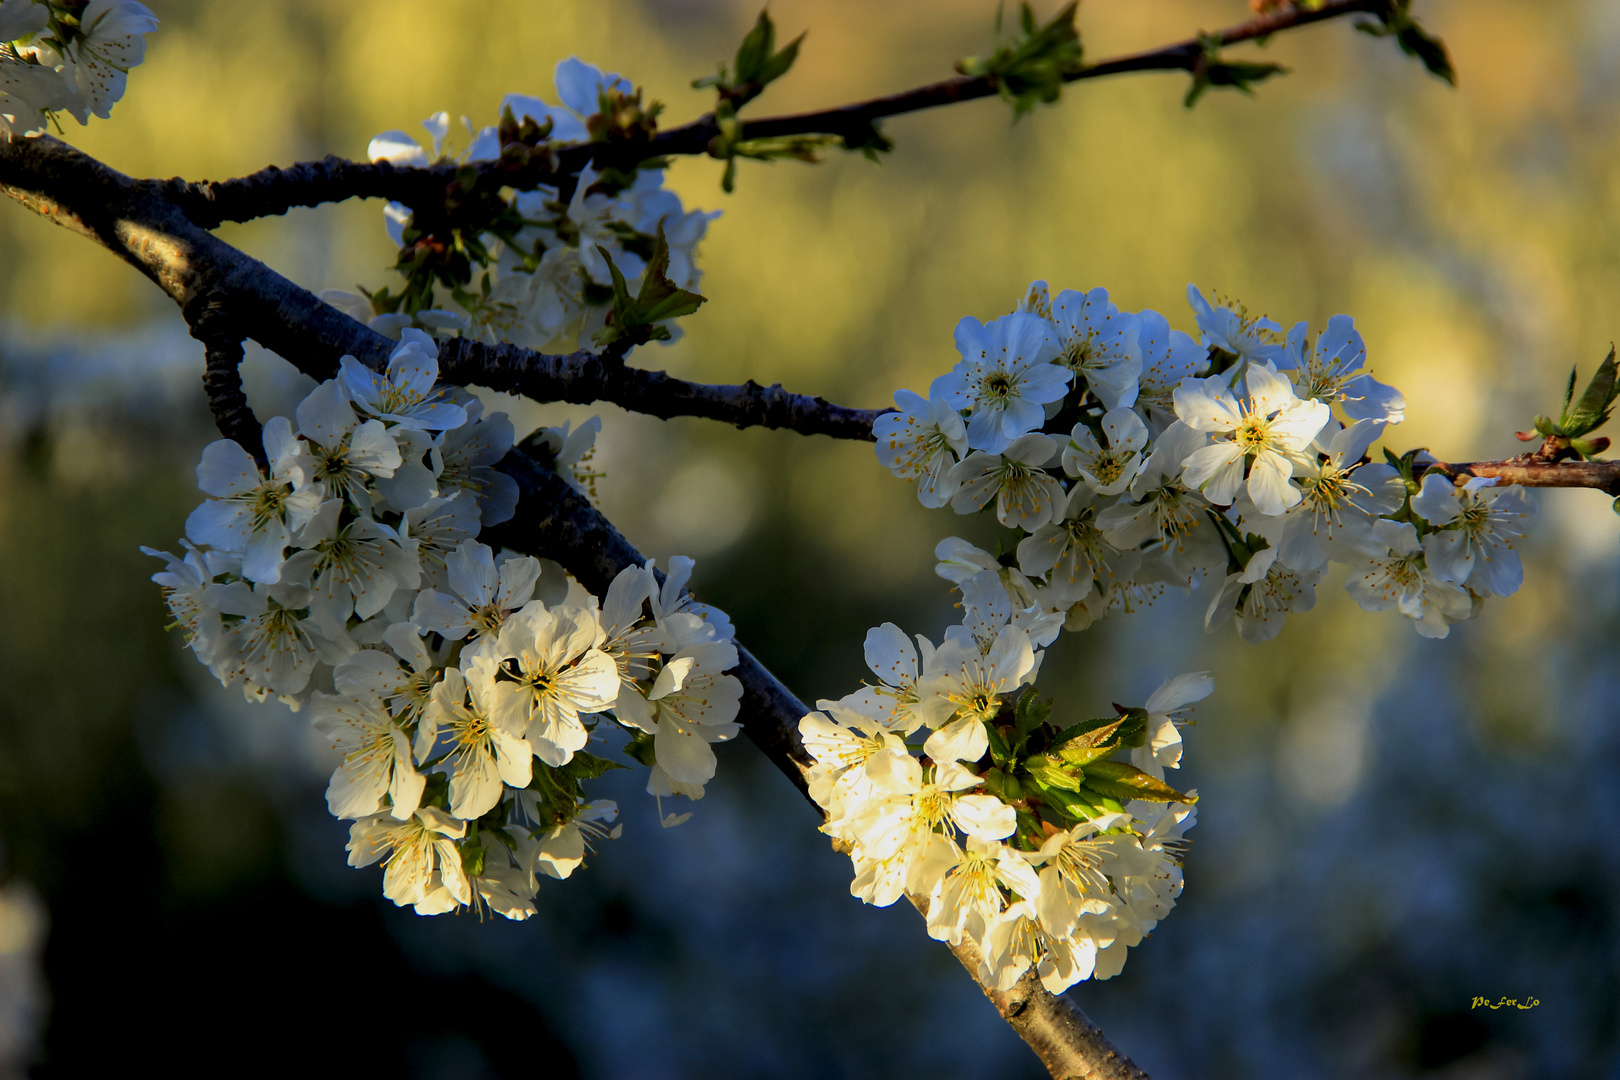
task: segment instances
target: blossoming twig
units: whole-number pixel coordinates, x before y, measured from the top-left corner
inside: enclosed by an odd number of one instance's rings
[[[443,201],[447,185],[455,182],[460,167],[452,163],[405,169],[389,162],[361,163],[332,156],[283,168],[272,166],[247,176],[223,181],[190,183],[178,179],[164,182],[164,195],[198,225],[211,229],[222,223],[283,214],[292,208],[367,197],[386,198],[414,208]],[[812,135],[863,136],[879,119],[994,96],[999,92],[994,75],[956,77],[895,94],[823,110],[742,122],[739,137],[746,140]],[[1390,0],[1332,0],[1314,9],[1290,5],[1220,31],[1151,50],[1106,60],[1063,75],[1066,83],[1139,71],[1195,71],[1210,44],[1232,45],[1351,14],[1375,14],[1390,8]],[[578,143],[560,147],[555,157],[514,170],[510,162],[498,161],[477,164],[478,175],[503,173],[502,182],[522,190],[576,176],[586,167],[625,166],[657,156],[705,154],[721,130],[714,114],[708,113],[687,124],[665,130],[648,141],[613,147],[604,143]]]

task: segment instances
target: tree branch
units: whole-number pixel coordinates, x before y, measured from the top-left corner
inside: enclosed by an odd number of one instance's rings
[[[1608,495],[1620,497],[1620,461],[1566,461],[1553,463],[1535,460],[1531,455],[1495,461],[1453,463],[1435,462],[1421,468],[1414,466],[1414,477],[1429,471],[1437,471],[1456,479],[1464,479],[1469,476],[1497,478],[1500,483],[1537,487],[1587,488],[1604,491]]]
[[[32,210],[109,248],[154,281],[192,318],[194,331],[218,342],[253,337],[315,379],[334,375],[339,355],[349,354],[380,367],[394,343],[341,314],[262,264],[212,236],[189,219],[152,184],[131,180],[53,139],[0,140],[0,188]],[[515,451],[500,466],[519,482],[521,493],[515,518],[488,531],[489,542],[553,558],[599,595],[623,567],[644,563],[639,553],[587,500],[557,475]],[[1026,978],[1009,995],[985,991],[1008,1021],[1057,1076],[1141,1077],[1074,1005]],[[741,646],[736,674],[744,688],[741,718],[744,732],[808,799],[803,769],[810,763],[796,728],[807,707]],[[958,950],[958,956],[977,980],[978,957]],[[223,366],[234,357],[221,345],[215,365]]]
[[[36,213],[102,244],[142,271],[187,312],[201,312],[207,301],[197,282],[208,281],[206,295],[231,307],[231,330],[239,341],[250,337],[282,356],[306,353],[311,375],[330,378],[346,352],[376,368],[384,364],[392,344],[278,274],[217,238],[187,218],[171,200],[174,182],[137,180],[116,172],[65,143],[44,137],[0,143],[0,188]],[[761,426],[870,441],[872,421],[891,409],[853,409],[752,381],[736,386],[699,384],[623,364],[622,357],[579,352],[556,357],[506,344],[488,345],[469,339],[453,339],[440,344],[441,370],[446,381],[522,394],[542,402],[609,403],[659,417],[696,416],[743,426]]]
[[[766,388],[750,380],[742,385],[716,385],[687,382],[662,372],[627,366],[584,350],[557,357],[504,343],[489,345],[463,337],[442,342],[439,349],[440,370],[446,381],[516,393],[536,400],[589,404],[605,400],[629,410],[667,419],[677,416],[693,416],[723,421],[739,427],[788,428],[804,434],[825,434],[837,438],[873,441],[872,422],[894,409],[857,409],[829,403],[824,398],[785,391],[779,383]]]
[[[226,221],[243,221],[282,214],[292,207],[308,207],[360,197],[382,197],[414,208],[442,208],[447,187],[456,181],[458,166],[450,163],[409,169],[386,162],[363,163],[332,156],[283,168],[272,166],[244,177],[216,182],[165,181],[165,196],[196,224],[211,229]],[[650,140],[630,143],[576,143],[559,146],[554,157],[526,164],[503,160],[476,164],[477,172],[520,190],[572,180],[588,165],[624,168],[658,156],[706,154],[720,130],[713,112],[688,123],[659,133]],[[999,86],[992,76],[951,78],[899,93],[828,109],[742,122],[741,139],[821,134],[859,138],[870,134],[876,120],[997,95]],[[1287,7],[1209,35],[1225,46],[1250,41],[1331,19],[1388,10],[1391,0],[1331,0],[1318,8]],[[1203,42],[1197,38],[1085,66],[1063,78],[1072,82],[1135,72],[1192,71],[1203,55]]]

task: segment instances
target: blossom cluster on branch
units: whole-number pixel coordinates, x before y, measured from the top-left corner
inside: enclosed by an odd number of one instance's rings
[[[433,340],[421,330],[406,327],[384,374],[344,357],[339,377],[322,383],[300,403],[294,419],[276,416],[263,426],[263,467],[249,450],[226,438],[207,446],[196,473],[207,497],[187,521],[182,557],[143,548],[168,564],[155,578],[192,652],[222,681],[261,701],[274,694],[295,708],[308,704],[316,727],[343,757],[326,792],[332,814],[351,820],[350,864],[385,863],[384,895],[428,915],[472,905],[518,919],[531,915],[539,874],[565,878],[581,863],[590,839],[618,835],[613,802],[586,799],[581,784],[622,765],[586,750],[607,740],[606,718],[630,735],[625,753],[649,768],[648,793],[701,798],[717,764],[710,744],[734,737],[741,685],[726,672],[739,662],[729,621],[685,592],[692,561],[677,557],[661,582],[650,563],[625,569],[600,599],[554,564],[549,571],[535,557],[495,551],[476,540],[481,530],[512,518],[519,494],[514,480],[491,467],[514,447],[513,425],[461,389],[439,386]],[[532,436],[583,492],[595,480],[587,461],[599,422],[547,430]]]
[[[396,294],[384,289],[362,295],[331,290],[321,297],[392,338],[405,326],[565,352],[601,333],[613,311],[615,277],[622,286],[640,279],[663,245],[661,273],[677,290],[695,290],[702,274],[695,266],[695,248],[718,211],[687,211],[676,194],[663,188],[663,162],[654,158],[627,170],[583,168],[566,194],[554,183],[510,191],[470,170],[458,182],[453,211],[441,220],[393,202],[384,209],[388,233],[401,252],[395,268],[407,279]],[[451,161],[521,163],[551,155],[555,144],[589,141],[607,121],[631,125],[657,114],[656,105],[642,111],[639,92],[624,78],[571,57],[557,64],[555,80],[560,106],[516,92],[502,99],[500,124],[475,130],[467,118],[462,121],[470,140],[457,160],[446,152],[451,117],[444,111],[422,121],[432,143],[429,151],[404,131],[387,131],[370,141],[368,158],[410,168]],[[460,310],[439,307],[435,285],[448,292]],[[678,330],[664,319],[654,337],[669,341]]]
[[[997,557],[953,538],[941,545],[942,572],[955,577],[994,570],[1016,615],[1035,634],[1082,629],[1113,611],[1133,611],[1172,589],[1214,584],[1204,620],[1208,630],[1232,620],[1245,641],[1275,638],[1288,612],[1309,610],[1330,560],[1350,565],[1349,592],[1366,610],[1398,610],[1425,637],[1445,637],[1452,622],[1476,616],[1486,596],[1512,594],[1523,579],[1515,544],[1536,508],[1521,488],[1475,477],[1458,487],[1440,472],[1421,472],[1431,458],[1419,451],[1373,463],[1366,453],[1387,426],[1404,418],[1404,397],[1365,372],[1366,345],[1350,316],[1336,315],[1313,341],[1303,321],[1285,333],[1278,323],[1187,288],[1201,338],[1173,329],[1158,311],[1122,312],[1103,290],[1051,292],[1036,281],[1014,311],[987,324],[965,318],[955,331],[960,360],[923,395],[901,390],[894,396],[899,411],[876,420],[877,456],[896,476],[913,481],[924,506],[989,512],[1023,536]]]
[[[948,628],[939,646],[919,634],[915,645],[891,622],[872,630],[866,638],[866,661],[879,681],[836,701],[824,700],[800,722],[801,734],[816,763],[809,773],[810,794],[828,814],[822,830],[847,846],[856,871],[851,894],[882,907],[907,894],[926,901],[929,934],[954,946],[970,939],[983,957],[980,980],[1007,991],[1033,966],[1052,994],[1088,978],[1107,979],[1121,971],[1128,948],[1139,944],[1171,910],[1182,889],[1183,833],[1194,824],[1196,794],[1179,792],[1163,783],[1164,767],[1179,768],[1182,748],[1178,713],[1214,690],[1207,672],[1169,679],[1141,708],[1117,708],[1119,715],[1058,726],[1033,688],[1044,654],[1014,615],[994,571],[985,570],[961,582],[964,622]]]

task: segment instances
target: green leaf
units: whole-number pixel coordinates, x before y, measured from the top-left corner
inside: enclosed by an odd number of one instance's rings
[[[1377,13],[1378,22],[1358,22],[1355,29],[1376,37],[1394,37],[1402,52],[1420,60],[1428,71],[1451,85],[1456,86],[1456,75],[1443,42],[1423,29],[1410,13],[1411,0],[1392,0],[1387,10]]]
[[[1567,406],[1559,424],[1560,434],[1570,438],[1580,438],[1606,423],[1611,417],[1613,404],[1620,390],[1617,386],[1616,350],[1611,344],[1611,350],[1595,375],[1573,406]],[[1573,370],[1570,384],[1573,388],[1575,376]]]
[[[1024,764],[1025,770],[1035,784],[1049,796],[1056,792],[1079,790],[1080,780],[1073,770],[1066,769],[1055,759],[1042,755],[1036,755],[1026,760]]]
[[[1030,685],[1020,696],[1014,706],[1014,729],[1022,740],[1046,724],[1051,714],[1053,702],[1049,699],[1042,701],[1034,687]]]
[[[779,50],[775,48],[776,29],[767,11],[762,10],[752,28],[738,48],[731,72],[722,66],[717,74],[694,80],[691,85],[696,89],[715,88],[723,102],[733,113],[760,94],[769,84],[785,75],[795,64],[804,33]]]
[[[1116,751],[1120,746],[1118,735],[1120,727],[1126,720],[1125,716],[1111,719],[1104,718],[1082,722],[1062,732],[1054,743],[1050,751],[1068,766],[1084,766]]]
[[[1121,800],[1138,799],[1163,802],[1196,803],[1196,798],[1178,791],[1129,764],[1115,761],[1096,761],[1085,767],[1084,787],[1101,795]]]
[[[637,731],[632,733],[630,739],[623,748],[624,753],[641,764],[650,768],[657,763],[654,748],[654,737],[649,734]]]
[[[1012,42],[1000,44],[989,57],[967,57],[954,65],[957,71],[965,76],[986,78],[994,83],[1001,97],[1013,105],[1015,120],[1039,104],[1057,102],[1066,76],[1077,74],[1082,68],[1082,44],[1074,21],[1079,0],[1071,0],[1044,25],[1038,25],[1030,4],[1025,0],[1020,5],[1020,36]],[[998,11],[997,33],[1000,37],[1000,15]]]
[[[622,763],[579,751],[565,764],[554,770],[558,775],[577,782],[594,779],[612,769],[620,769],[629,767]]]
[[[989,750],[992,760],[1000,764],[1006,764],[1011,758],[1008,745],[1001,732],[991,723],[987,721],[983,723],[986,733]]]
[[[1282,65],[1269,62],[1225,61],[1220,58],[1221,40],[1216,35],[1199,35],[1203,53],[1192,71],[1193,80],[1184,99],[1184,107],[1192,108],[1209,88],[1229,88],[1253,95],[1253,85],[1276,75],[1286,74],[1288,69]]]
[[[597,249],[608,263],[612,280],[613,310],[605,327],[593,338],[598,344],[606,345],[625,338],[637,344],[669,337],[667,329],[653,324],[693,313],[706,299],[702,295],[678,288],[668,277],[669,251],[667,240],[660,224],[651,258],[648,262],[638,294],[633,298],[629,297],[628,284],[606,250],[598,245]]]

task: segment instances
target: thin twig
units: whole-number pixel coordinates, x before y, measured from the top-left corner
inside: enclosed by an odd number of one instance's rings
[[[1414,476],[1421,476],[1426,471],[1438,471],[1461,481],[1471,476],[1497,479],[1502,484],[1515,484],[1532,487],[1586,488],[1600,490],[1612,496],[1620,496],[1620,461],[1567,461],[1552,463],[1540,462],[1521,457],[1494,461],[1451,463],[1440,462],[1414,466]]]
[[[456,181],[458,166],[449,163],[409,169],[386,162],[361,163],[332,156],[283,168],[273,166],[243,177],[215,182],[163,181],[166,198],[197,224],[211,229],[226,221],[244,221],[356,197],[381,197],[415,208],[442,208],[447,187]],[[751,139],[816,134],[858,137],[870,132],[875,121],[913,112],[995,96],[999,88],[991,76],[951,78],[902,92],[829,109],[744,121],[740,138]],[[689,123],[658,133],[650,140],[631,143],[577,143],[558,146],[555,158],[518,166],[506,160],[476,163],[477,173],[518,189],[569,182],[587,165],[625,167],[654,157],[705,154],[721,129],[710,112]],[[1287,7],[1211,34],[1225,46],[1255,40],[1331,19],[1388,10],[1390,0],[1331,0],[1318,8]],[[1134,72],[1191,71],[1203,54],[1203,42],[1197,37],[1152,50],[1112,58],[1065,75],[1069,83]]]

